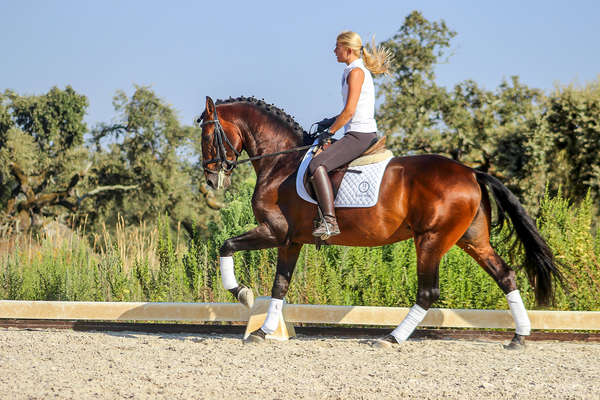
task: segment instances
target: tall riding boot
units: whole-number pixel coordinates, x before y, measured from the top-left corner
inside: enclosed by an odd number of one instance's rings
[[[332,236],[339,234],[340,232],[335,215],[333,190],[331,182],[326,169],[324,166],[319,166],[314,172],[311,178],[311,183],[315,191],[318,203],[323,215],[323,219],[318,227],[312,231],[312,235],[325,240]]]

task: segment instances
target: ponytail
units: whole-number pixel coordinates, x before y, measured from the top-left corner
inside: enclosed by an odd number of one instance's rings
[[[361,46],[361,54],[366,68],[373,74],[390,74],[390,67],[392,55],[389,50],[382,46],[376,46],[374,37],[373,36],[370,48],[371,48],[371,52],[363,46]]]
[[[361,38],[357,33],[350,31],[346,31],[339,34],[337,38],[337,42],[346,47],[350,48],[356,56],[362,58],[366,68],[373,74],[390,74],[391,61],[392,55],[390,51],[382,46],[376,46],[374,36],[372,39],[371,45],[363,46]]]

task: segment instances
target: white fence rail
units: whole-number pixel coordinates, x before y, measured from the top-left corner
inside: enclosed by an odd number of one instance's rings
[[[155,303],[133,302],[72,302],[50,301],[22,301],[0,300],[0,319],[46,319],[130,321],[185,321],[195,323],[211,321],[248,321],[250,313],[243,305],[236,303]],[[289,323],[304,323],[393,326],[398,325],[408,312],[408,308],[397,307],[345,306],[286,304],[283,311],[285,320]],[[514,323],[509,311],[505,310],[439,309],[431,308],[420,326],[431,327],[466,328],[514,328]],[[534,311],[528,311],[533,329],[590,330],[600,330],[600,312],[592,311]]]

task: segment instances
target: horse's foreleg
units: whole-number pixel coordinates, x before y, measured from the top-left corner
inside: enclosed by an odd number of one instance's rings
[[[251,250],[255,250],[276,247],[282,244],[276,235],[275,236],[269,226],[265,224],[261,224],[255,228],[238,236],[226,240],[220,248],[220,256],[223,257],[232,256],[236,251]]]
[[[428,310],[435,301],[440,297],[439,280],[439,265],[442,255],[446,252],[441,247],[439,243],[439,237],[434,234],[425,234],[414,238],[417,251],[417,265],[418,287],[416,301],[403,321],[391,334],[395,338],[397,342],[402,342],[408,339],[418,325],[424,318]]]
[[[291,279],[302,245],[302,244],[293,243],[286,247],[279,248],[278,253],[278,259],[277,268],[272,290],[272,296],[265,321],[260,329],[266,334],[271,334],[276,330],[281,316],[283,304],[283,300],[288,290]]]
[[[232,255],[237,251],[246,250],[255,250],[275,247],[280,244],[277,238],[266,224],[262,224],[257,227],[241,235],[226,240],[220,249],[220,267],[222,283],[225,289],[229,290],[240,302],[250,308],[252,307],[254,298],[251,290],[243,285],[238,284],[234,271],[234,263]]]

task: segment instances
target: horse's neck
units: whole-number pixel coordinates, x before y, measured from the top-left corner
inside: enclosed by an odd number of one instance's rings
[[[268,120],[268,116],[255,111],[257,114],[252,124],[245,124],[245,126],[238,126],[244,138],[244,148],[250,157],[265,157],[252,162],[257,176],[270,175],[277,171],[285,172],[291,169],[292,172],[297,169],[301,158],[297,152],[285,154],[270,156],[266,156],[272,154],[298,147],[302,145],[299,140],[289,128],[278,130],[272,129],[275,125]]]
[[[244,144],[246,152],[252,157],[270,154],[290,149],[294,147],[301,146],[298,139],[287,129],[279,131],[271,129],[272,128],[265,124],[256,124],[255,126],[251,126],[244,134],[245,137]]]
[[[305,151],[300,152],[295,152],[273,157],[271,161],[258,165],[254,165],[255,170],[257,177],[257,182],[264,180],[268,181],[272,183],[279,182],[285,180],[297,171],[303,158]]]

